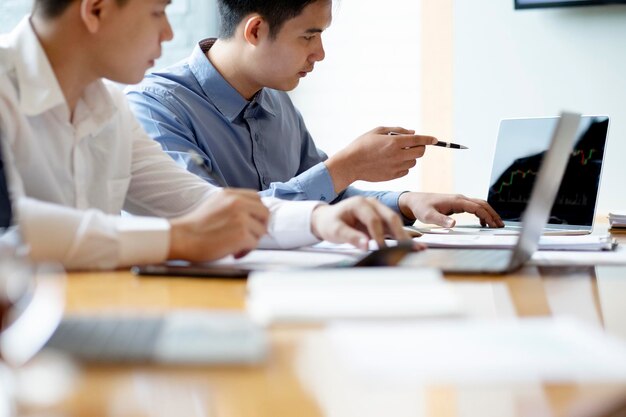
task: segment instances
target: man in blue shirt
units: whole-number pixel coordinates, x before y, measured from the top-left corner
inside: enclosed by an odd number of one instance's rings
[[[500,216],[484,201],[455,195],[364,191],[350,186],[355,180],[385,181],[406,175],[425,151],[425,145],[436,143],[436,138],[416,135],[411,131],[397,127],[380,127],[365,134],[330,158],[316,147],[301,116],[285,92],[294,89],[324,56],[321,34],[331,24],[332,0],[280,0],[272,1],[250,0],[219,0],[221,30],[219,39],[208,39],[200,42],[187,60],[161,71],[148,75],[141,84],[126,90],[131,106],[146,131],[178,162],[208,181],[215,182],[215,177],[230,186],[258,189],[261,195],[294,200],[319,200],[333,202],[357,195],[372,196],[402,215],[407,223],[418,220],[450,227],[455,221],[446,215],[461,212],[474,213],[482,223],[494,227],[503,226]],[[192,161],[190,150],[204,157],[204,167]],[[389,136],[390,132],[402,133],[396,136]]]

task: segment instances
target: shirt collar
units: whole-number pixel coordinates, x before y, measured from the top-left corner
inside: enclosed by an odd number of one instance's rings
[[[30,17],[25,17],[18,25],[11,34],[11,41],[15,55],[15,63],[16,73],[20,94],[20,109],[26,116],[36,116],[62,105],[67,109],[67,103],[54,72],[42,46],[30,22]],[[95,134],[105,126],[115,113],[116,109],[110,96],[102,80],[98,80],[87,87],[77,106],[79,113],[77,122]]]
[[[11,33],[11,45],[14,52],[16,75],[20,93],[20,108],[23,113],[29,116],[33,116],[65,103],[65,99],[46,55],[30,23],[30,17],[26,16]]]
[[[263,89],[255,96],[251,102],[247,100],[223,77],[206,56],[206,52],[214,45],[216,39],[210,38],[199,42],[194,49],[189,59],[189,66],[191,71],[199,83],[204,92],[221,113],[232,122],[243,112],[248,104],[255,101],[266,112],[275,117],[275,113],[272,108],[268,93]]]

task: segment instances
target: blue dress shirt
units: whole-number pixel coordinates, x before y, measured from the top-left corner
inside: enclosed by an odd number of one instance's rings
[[[140,85],[129,87],[126,91],[132,110],[149,135],[160,143],[166,152],[190,171],[217,185],[205,172],[206,168],[228,186],[259,190],[260,195],[292,200],[317,200],[333,202],[353,196],[372,196],[399,213],[398,200],[401,192],[366,191],[351,187],[338,194],[334,190],[332,179],[324,163],[328,156],[317,148],[300,114],[285,92],[264,88],[250,101],[241,96],[222,76],[205,55],[215,41],[209,38],[196,46],[189,58],[162,71],[148,74]],[[199,167],[190,159],[189,150],[194,150],[205,159],[205,167]]]

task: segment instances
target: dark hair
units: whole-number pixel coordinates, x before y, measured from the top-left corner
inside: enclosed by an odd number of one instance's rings
[[[305,7],[320,0],[218,0],[218,4],[220,17],[220,23],[219,38],[230,38],[234,35],[236,28],[246,15],[252,13],[258,13],[268,22],[270,30],[270,36],[274,39],[286,21],[300,15]]]
[[[41,13],[42,16],[49,19],[58,17],[65,11],[74,0],[35,0],[33,12]],[[129,0],[116,0],[119,6],[124,5]]]

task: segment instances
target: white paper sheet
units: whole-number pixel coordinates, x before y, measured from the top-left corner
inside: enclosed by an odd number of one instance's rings
[[[605,265],[626,265],[626,250],[623,245],[618,245],[616,249],[612,251],[538,251],[534,253],[528,264],[538,266],[582,266]]]
[[[626,210],[621,210],[616,212],[614,211],[610,212],[608,216],[610,226],[616,228],[626,228],[626,214]]]
[[[528,319],[490,321],[468,320],[443,320],[423,322],[365,323],[339,323],[331,325],[327,330],[327,334],[340,360],[363,377],[384,379],[399,382],[460,383],[483,382],[626,382],[626,342],[608,336],[600,329],[569,319],[538,318]]]
[[[254,250],[244,257],[240,259],[235,259],[231,256],[212,263],[210,265],[233,265],[253,269],[259,269],[263,270],[272,269],[285,269],[297,267],[316,267],[344,262],[355,261],[358,255],[362,256],[364,252],[356,250],[350,251],[346,250],[342,251],[338,250],[308,250],[311,248],[304,248],[297,250]]]
[[[248,291],[247,308],[253,319],[261,323],[284,322],[316,322],[344,318],[392,318],[429,317],[460,314],[462,310],[457,295],[443,279],[440,272],[432,269],[398,268],[347,268],[322,270],[254,272],[248,279]]]
[[[514,247],[518,238],[517,236],[497,235],[454,235],[426,234],[415,240],[419,242],[425,243],[430,247],[453,248],[461,248],[504,249]],[[612,246],[612,238],[607,235],[585,235],[583,236],[542,236],[539,245],[540,250],[592,251],[609,250]]]

